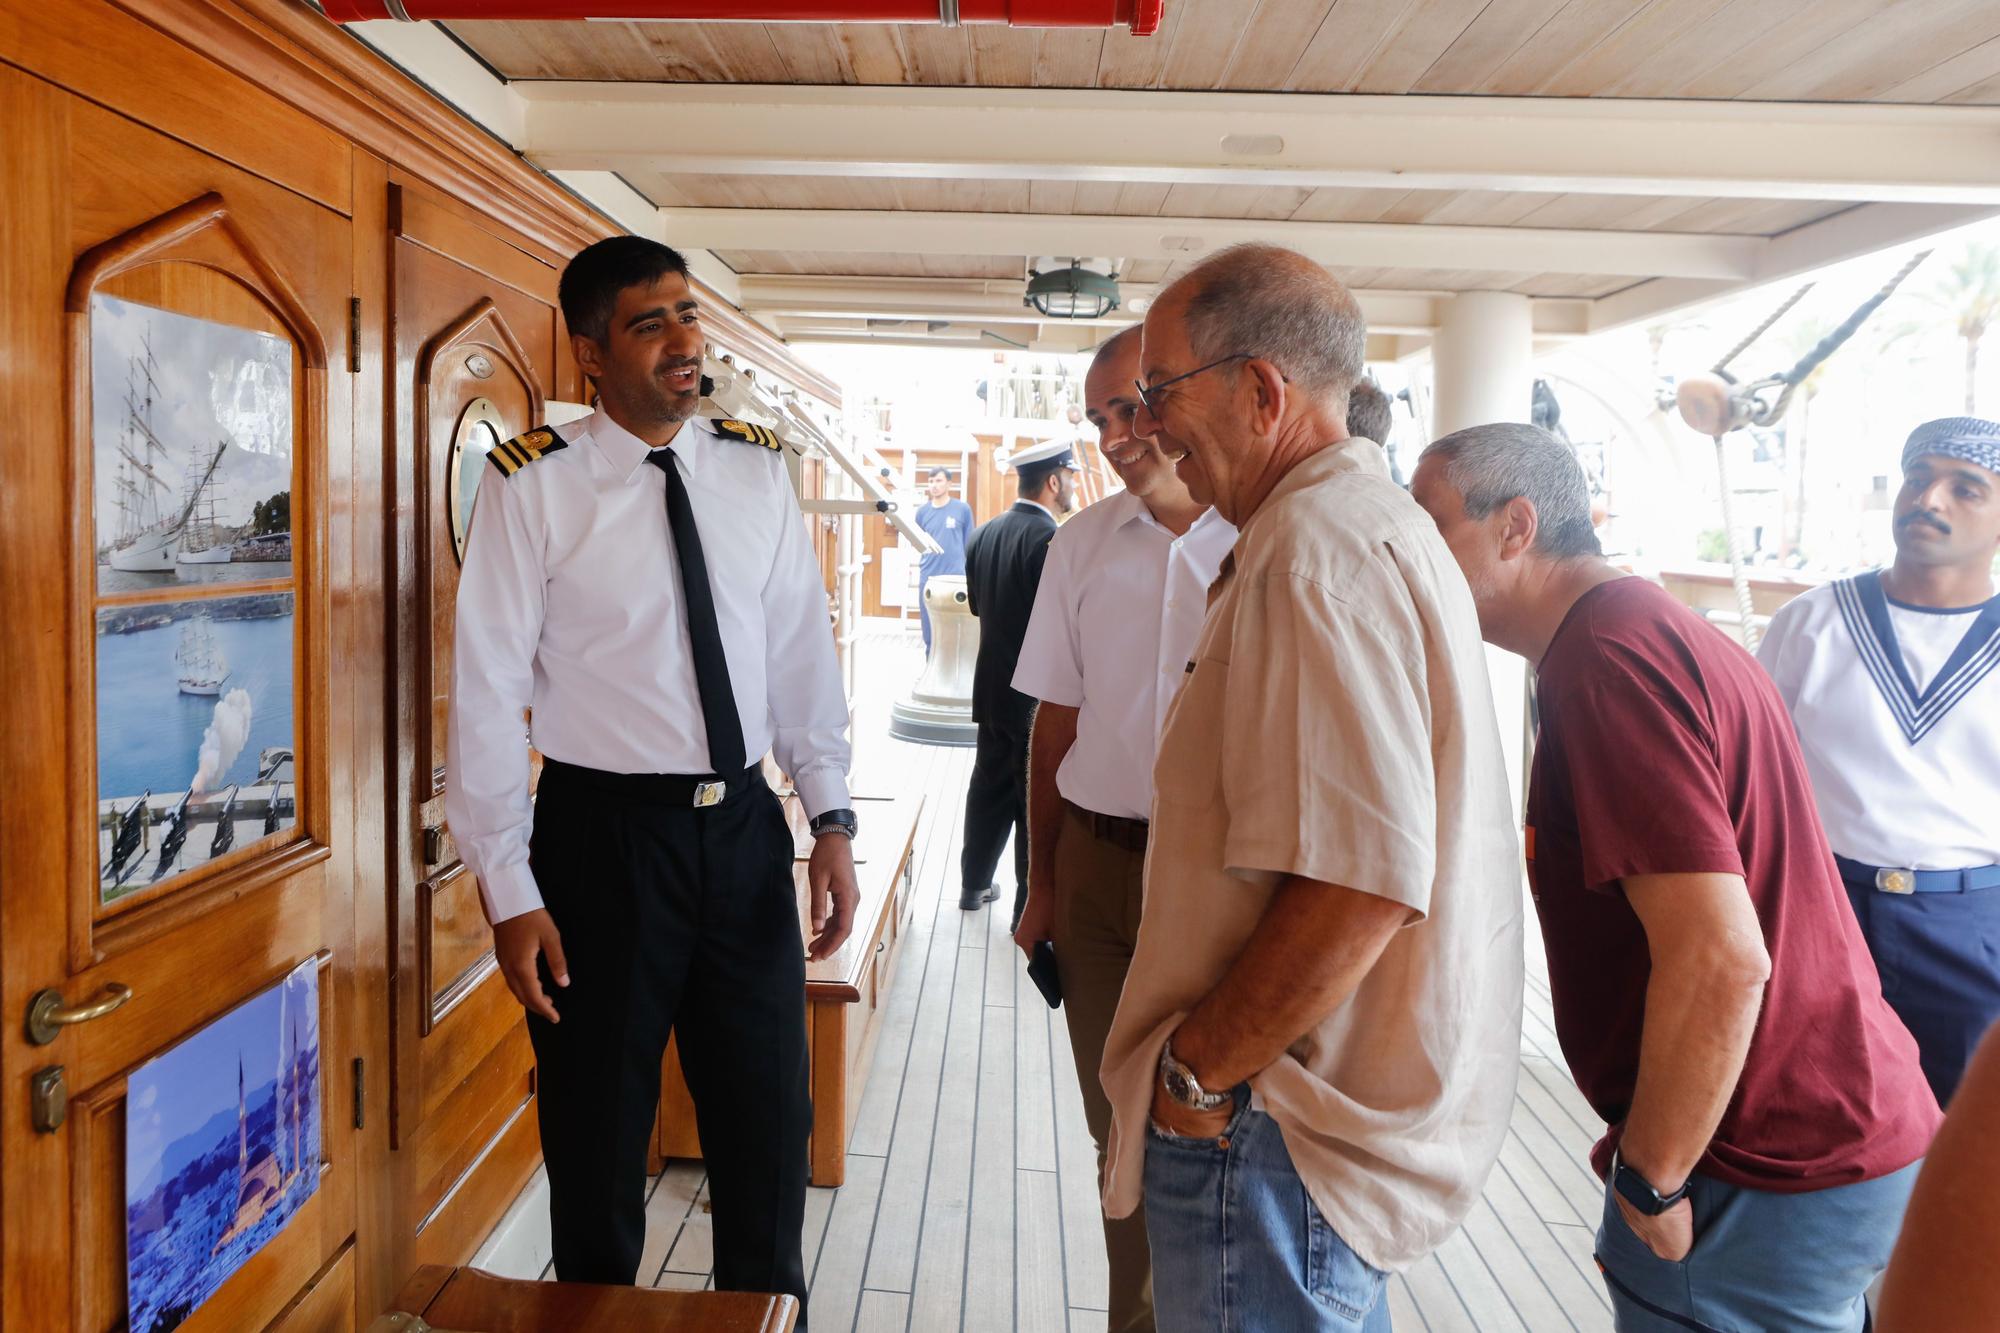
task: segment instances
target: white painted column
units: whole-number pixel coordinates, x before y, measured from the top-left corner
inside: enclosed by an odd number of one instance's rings
[[[1531,304],[1527,296],[1502,292],[1465,292],[1445,303],[1433,345],[1433,431],[1439,437],[1469,426],[1501,421],[1527,422],[1531,419],[1533,383],[1533,337]],[[1492,646],[1487,647],[1488,669],[1515,812],[1524,810],[1524,758],[1526,751],[1526,669],[1522,657]]]
[[[1530,298],[1509,292],[1464,292],[1444,303],[1432,348],[1434,391],[1433,433],[1438,437],[1468,426],[1498,421],[1529,422],[1533,379],[1533,334]]]

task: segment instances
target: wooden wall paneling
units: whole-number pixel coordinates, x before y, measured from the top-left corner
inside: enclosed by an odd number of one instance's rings
[[[10,0],[0,4],[0,55],[99,103],[341,212],[349,211],[351,179],[343,136],[309,115],[274,101],[248,76],[218,68],[198,50],[165,41],[143,20],[103,0],[72,0],[60,5]]]
[[[0,449],[0,557],[9,576],[0,580],[0,674],[8,683],[7,725],[0,727],[0,759],[10,777],[0,788],[0,905],[0,1007],[10,1018],[0,1026],[0,1139],[5,1155],[0,1171],[0,1325],[27,1330],[67,1301],[72,1262],[69,1227],[36,1223],[49,1216],[49,1201],[67,1199],[73,1136],[30,1134],[30,1080],[34,1070],[62,1061],[29,1043],[15,1016],[25,1013],[30,996],[59,974],[65,954],[70,846],[65,839],[44,836],[50,812],[67,809],[68,777],[63,764],[47,762],[64,747],[68,661],[43,645],[68,641],[66,450],[48,447]],[[64,438],[62,302],[70,259],[68,167],[71,99],[13,67],[0,69],[0,192],[8,201],[8,221],[0,247],[0,366],[0,412],[20,439],[55,442]]]
[[[392,857],[405,840],[392,816],[401,751],[394,729],[395,647],[390,540],[398,453],[397,398],[390,388],[391,233],[388,224],[390,166],[374,153],[355,152],[352,287],[361,312],[351,385],[355,482],[351,501],[354,583],[342,605],[342,632],[351,654],[347,683],[356,721],[355,777],[351,799],[355,813],[355,855],[366,890],[357,894],[355,909],[355,990],[356,1052],[365,1068],[358,1108],[365,1130],[359,1135],[356,1244],[352,1274],[355,1310],[362,1315],[385,1310],[409,1270],[399,1231],[401,1164],[389,1143],[393,1059],[391,994],[398,943],[392,926],[399,881]]]
[[[446,515],[445,477],[450,448],[461,414],[474,397],[496,404],[506,437],[539,425],[556,342],[551,308],[556,270],[541,264],[541,291],[531,294],[507,286],[437,250],[400,235],[392,249],[394,439],[399,442],[394,477],[393,578],[395,601],[397,751],[410,759],[395,779],[390,871],[395,949],[391,1145],[402,1149],[419,1130],[426,1060],[443,1040],[435,1024],[435,992],[455,979],[428,974],[434,948],[424,931],[461,914],[430,912],[432,875],[449,867],[424,864],[423,829],[443,826],[441,788],[457,565]],[[416,222],[434,244],[451,232],[441,221],[442,206],[417,206],[408,188],[392,184],[391,220]],[[471,373],[466,360],[474,351],[486,357],[492,372],[482,380]],[[474,228],[473,249],[496,241]]]
[[[419,1019],[421,1032],[427,1036],[453,1009],[488,978],[497,964],[493,956],[491,932],[479,898],[476,879],[457,865],[420,886],[417,931],[419,951]]]
[[[272,1323],[267,1333],[345,1333],[359,1325],[356,1307],[356,1248],[351,1244],[343,1247],[337,1255]]]
[[[490,1231],[493,1224],[518,1195],[540,1160],[537,1115],[531,1099],[515,1105],[495,1138],[434,1211],[426,1216],[411,1252],[416,1263],[464,1263]]]
[[[412,1151],[413,1200],[418,1221],[429,1215],[501,1133],[514,1110],[534,1094],[534,1054],[523,1030],[503,1040],[492,1059],[485,1060],[445,1100],[438,1123],[452,1127],[452,1132],[425,1133]]]
[[[107,110],[6,69],[7,183],[13,200],[5,272],[7,385],[28,396],[7,405],[48,447],[9,452],[3,466],[11,579],[4,601],[21,657],[7,662],[12,692],[7,744],[27,747],[0,806],[6,879],[43,885],[37,894],[9,894],[5,927],[7,1004],[25,1006],[11,991],[53,985],[74,1002],[117,980],[136,997],[119,1012],[32,1049],[14,1032],[0,1049],[11,1091],[44,1065],[64,1066],[78,1117],[52,1134],[34,1134],[25,1108],[4,1127],[8,1219],[57,1218],[56,1225],[7,1228],[6,1312],[20,1327],[108,1327],[123,1318],[123,1139],[109,1130],[121,1114],[125,1072],[315,955],[339,964],[322,970],[322,1096],[335,1107],[345,1087],[338,1060],[349,1037],[345,974],[351,925],[351,865],[331,849],[343,825],[332,794],[339,734],[325,687],[333,556],[325,532],[332,489],[347,477],[329,442],[347,431],[345,408],[329,401],[326,330],[343,322],[346,219]],[[96,809],[94,645],[97,589],[93,539],[90,298],[99,289],[251,328],[280,328],[294,347],[295,658],[293,710],[302,819],[291,851],[269,842],[198,870],[109,914],[99,904],[96,837],[77,813]],[[331,1168],[297,1220],[218,1294],[191,1327],[263,1323],[312,1275],[352,1231],[353,1139],[343,1119],[325,1116],[323,1146]],[[169,586],[149,595],[184,600],[201,592]],[[13,799],[41,800],[30,822]],[[32,1184],[32,1203],[11,1194]]]
[[[76,111],[77,138],[71,177],[76,201],[72,229],[79,255],[64,296],[71,357],[70,437],[86,461],[71,473],[70,589],[85,604],[96,595],[90,437],[90,300],[96,290],[154,302],[190,315],[281,334],[294,348],[293,576],[297,597],[294,625],[302,651],[294,681],[295,739],[301,794],[297,827],[281,838],[294,844],[290,856],[273,858],[269,842],[250,843],[196,872],[194,889],[178,877],[165,890],[143,889],[101,908],[94,876],[77,875],[70,927],[71,965],[77,969],[209,911],[330,853],[329,702],[325,676],[328,593],[324,519],[330,430],[346,423],[345,405],[328,402],[328,330],[345,322],[344,262],[330,274],[291,261],[290,254],[346,256],[346,219],[241,174],[99,108],[83,104]],[[70,734],[81,739],[95,734],[94,615],[72,621],[71,668],[83,687],[69,694]],[[95,748],[78,742],[68,752],[73,790],[96,802]],[[76,864],[97,864],[96,834],[81,821],[73,825]],[[212,187],[227,181],[228,197]]]
[[[430,194],[427,189],[398,172],[391,177],[389,226],[399,236],[473,271],[540,300],[546,300],[564,258],[542,247],[502,237],[480,221]]]
[[[441,826],[445,729],[458,566],[449,521],[449,457],[469,411],[485,413],[503,440],[542,423],[546,398],[579,391],[554,299],[562,253],[504,228],[394,171],[388,189],[390,346],[384,362],[391,408],[389,473],[393,522],[386,578],[395,600],[391,629],[396,661],[389,718],[394,752],[408,757],[391,775],[388,807],[391,958],[389,1144],[395,1196],[389,1224],[393,1239],[366,1285],[377,1301],[387,1300],[416,1263],[464,1261],[480,1243],[540,1160],[533,1113],[533,1061],[521,1009],[498,975],[476,885],[444,838],[432,863],[422,831]],[[483,457],[462,460],[476,482],[487,470]]]
[[[426,801],[442,797],[447,717],[459,566],[453,529],[444,515],[457,498],[449,492],[449,461],[470,413],[488,422],[500,443],[533,428],[544,420],[542,373],[494,298],[488,294],[431,337],[419,354],[412,397],[418,458],[413,499],[419,522],[416,580],[429,615],[416,640],[416,680],[428,695],[427,706],[419,710],[415,757],[419,764],[418,787],[428,778]],[[525,332],[539,344],[539,365],[548,366],[553,350],[546,305],[525,309]],[[467,454],[458,464],[483,478],[485,459]]]

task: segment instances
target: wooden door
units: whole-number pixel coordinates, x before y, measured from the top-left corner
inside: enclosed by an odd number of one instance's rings
[[[403,755],[391,812],[393,901],[391,1149],[398,1201],[393,1210],[401,1268],[420,1263],[462,1263],[482,1240],[539,1161],[531,1051],[521,1010],[499,975],[474,879],[460,864],[442,818],[456,580],[473,496],[491,446],[539,425],[560,365],[554,263],[482,227],[473,217],[411,182],[391,186],[392,375],[398,452],[395,486],[397,711],[393,754]]]
[[[351,391],[348,338],[353,239],[348,217],[12,69],[0,66],[0,182],[9,206],[1,255],[0,396],[10,435],[0,454],[0,677],[8,683],[0,747],[0,943],[0,1172],[5,1324],[23,1330],[152,1329],[193,1308],[187,1330],[263,1328],[287,1307],[342,1310],[354,1227],[353,942],[353,699],[338,687],[351,646],[334,640],[330,608],[350,579]],[[352,174],[352,149],[329,134],[294,143],[295,158],[335,181]],[[138,1301],[128,1311],[128,1243]]]

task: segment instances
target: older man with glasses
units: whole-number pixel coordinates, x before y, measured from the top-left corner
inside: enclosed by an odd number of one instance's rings
[[[1381,448],[1345,432],[1349,391],[1362,375],[1365,328],[1351,294],[1318,264],[1277,247],[1242,246],[1210,258],[1164,292],[1145,319],[1136,431],[1159,441],[1194,495],[1238,527],[1156,760],[1142,924],[1101,1073],[1113,1110],[1104,1206],[1118,1217],[1145,1203],[1159,1329],[1387,1330],[1386,1274],[1418,1262],[1454,1230],[1476,1199],[1504,1139],[1517,1073],[1523,961],[1518,852],[1475,609],[1464,579],[1428,517],[1391,481]]]

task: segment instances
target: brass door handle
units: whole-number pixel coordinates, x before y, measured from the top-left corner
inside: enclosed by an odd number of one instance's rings
[[[60,991],[50,988],[38,992],[31,1001],[27,1021],[27,1032],[30,1042],[37,1045],[49,1044],[59,1036],[62,1028],[101,1018],[120,1008],[133,998],[132,988],[120,983],[109,983],[95,1000],[75,1006],[66,1006]]]

